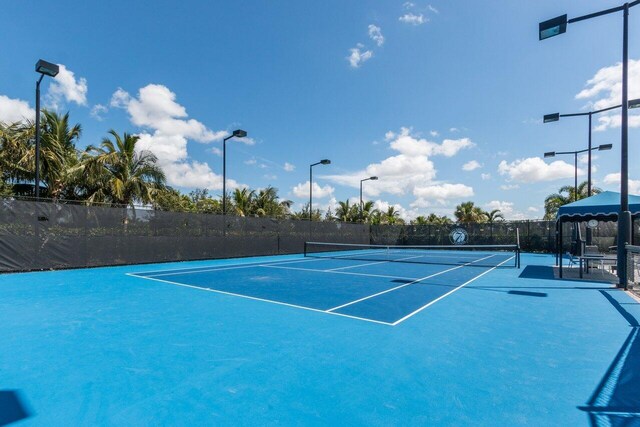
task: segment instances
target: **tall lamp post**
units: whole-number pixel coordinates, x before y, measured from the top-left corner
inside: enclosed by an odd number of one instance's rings
[[[371,177],[360,180],[360,220],[362,221],[364,220],[363,215],[363,183],[364,181],[373,180],[378,180],[378,176],[371,176]]]
[[[312,206],[312,193],[313,185],[312,187],[313,182],[312,173],[313,167],[320,164],[325,165],[331,164],[331,161],[328,159],[324,159],[320,161],[310,165],[310,170],[309,168],[310,176],[309,185],[310,189],[309,204],[309,221],[312,221],[312,215],[313,211]]]
[[[242,138],[247,136],[247,132],[240,129],[238,129],[233,131],[231,135],[223,139],[223,215],[226,215],[226,142],[233,137]]]
[[[36,86],[36,103],[35,134],[35,195],[36,201],[39,201],[40,191],[40,85],[45,75],[52,77],[55,77],[59,72],[59,66],[41,59],[36,63],[35,72],[40,73],[40,77],[37,81]]]
[[[628,17],[630,8],[640,4],[640,0],[636,0],[619,6],[575,18],[567,19],[567,14],[539,23],[539,40],[543,40],[566,32],[567,24],[574,23],[621,11],[623,12],[623,46],[622,75],[621,152],[621,188],[620,211],[618,221],[617,258],[618,277],[622,286],[627,287],[626,249],[625,245],[631,242],[631,215],[629,211],[628,194],[628,78]]]
[[[577,164],[578,154],[579,154],[596,150],[601,151],[611,150],[613,144],[603,144],[596,147],[590,147],[586,149],[574,151],[556,152],[547,152],[543,154],[545,158],[555,157],[557,155],[567,155],[569,154],[574,155],[574,169],[575,167],[574,176],[574,201],[578,201],[578,194],[577,171]],[[591,176],[591,172],[589,169],[588,175]],[[589,164],[589,168],[591,167]]]

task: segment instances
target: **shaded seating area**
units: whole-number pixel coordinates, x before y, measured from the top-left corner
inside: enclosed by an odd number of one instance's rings
[[[617,256],[615,246],[603,249],[591,244],[583,239],[580,232],[579,224],[597,221],[597,223],[610,222],[617,222],[620,210],[620,193],[607,191],[560,207],[557,214],[556,226],[557,246],[558,250],[557,257],[557,263],[559,267],[559,277],[563,278],[563,240],[562,225],[570,222],[576,226],[573,236],[569,261],[569,265],[579,267],[581,279],[583,271],[589,271],[589,266],[599,268],[603,272],[607,269],[612,272],[617,271]],[[633,240],[635,240],[636,221],[640,216],[640,196],[629,195],[629,209],[632,215],[633,227]]]

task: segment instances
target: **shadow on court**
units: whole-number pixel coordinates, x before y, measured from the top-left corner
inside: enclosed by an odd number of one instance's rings
[[[552,266],[540,265],[527,265],[522,271],[519,276],[520,278],[533,279],[556,280],[554,276],[554,271]]]
[[[640,394],[638,386],[640,382],[640,323],[637,317],[624,308],[610,292],[600,291],[603,295],[629,323],[631,329],[628,336],[586,405],[578,408],[588,413],[591,426],[640,426]],[[640,303],[632,303],[637,309]]]
[[[547,293],[541,292],[522,291],[516,290],[511,290],[507,293],[514,295],[528,296],[535,297],[547,297],[548,295]]]
[[[0,426],[4,426],[27,418],[31,416],[30,412],[27,408],[25,403],[23,403],[24,399],[22,399],[19,391],[13,390],[0,390]]]

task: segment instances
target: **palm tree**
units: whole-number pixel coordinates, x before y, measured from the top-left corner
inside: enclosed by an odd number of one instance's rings
[[[584,181],[577,186],[577,198],[576,195],[576,190],[574,186],[564,186],[560,188],[558,193],[551,194],[545,198],[545,211],[544,220],[554,220],[559,207],[577,200],[580,200],[588,197],[588,181]],[[592,187],[592,193],[595,194],[602,192],[601,188]]]
[[[4,194],[11,188],[13,184],[23,180],[32,180],[34,175],[33,163],[29,164],[29,160],[32,160],[28,154],[29,148],[29,138],[20,134],[29,128],[20,123],[8,124],[0,123],[0,180],[2,184]]]
[[[482,210],[478,207],[476,207],[474,203],[470,201],[459,204],[456,208],[454,214],[456,218],[458,223],[475,223],[484,222],[486,218]]]
[[[427,223],[434,225],[448,225],[453,223],[453,222],[450,218],[445,215],[439,216],[433,213],[432,213],[426,218]]]
[[[78,150],[75,145],[81,134],[81,126],[77,124],[71,126],[69,122],[69,112],[62,116],[54,112],[43,110],[42,114],[41,133],[40,162],[41,182],[45,184],[49,196],[55,199],[65,196],[71,196],[74,192],[74,188],[79,182],[80,163]],[[0,170],[5,178],[11,181],[26,181],[31,182],[35,177],[35,125],[31,120],[23,123],[6,124],[0,125],[0,142],[2,150],[0,157]]]
[[[369,217],[369,221],[371,225],[379,225],[383,223],[383,216],[382,212],[377,209],[373,211]]]
[[[363,202],[362,209],[362,210],[363,211],[359,212],[359,217],[362,222],[369,222],[369,218],[373,212],[377,211],[374,207],[374,202],[370,201]]]
[[[69,112],[62,116],[54,112],[43,110],[41,145],[41,166],[42,179],[47,185],[49,197],[57,199],[65,192],[73,192],[72,186],[78,181],[80,169],[79,154],[75,147],[75,143],[81,135],[82,130],[79,124],[69,127]]]
[[[260,190],[254,200],[254,214],[261,216],[280,217],[289,214],[289,210],[293,202],[289,200],[279,201],[278,190],[271,186],[269,186]]]
[[[484,216],[486,217],[486,222],[492,224],[498,220],[504,220],[504,216],[499,209],[495,209],[489,212],[484,212]]]
[[[152,203],[159,191],[163,190],[165,185],[165,176],[161,168],[156,164],[157,159],[154,154],[146,150],[138,152],[134,149],[139,140],[138,136],[125,133],[121,136],[112,129],[109,133],[115,141],[104,138],[99,148],[91,146],[87,148],[87,156],[83,164],[84,175],[88,182],[102,183],[103,188],[102,192],[96,191],[89,196],[89,200],[95,200],[94,196],[103,197],[117,205],[132,206],[135,202]]]
[[[241,188],[243,189],[236,188],[232,194],[232,200],[236,214],[240,216],[247,216],[251,214],[253,207],[255,195],[255,190],[251,190],[247,188]]]
[[[349,222],[353,221],[358,218],[359,210],[356,205],[351,205],[349,200],[343,201],[338,202],[338,206],[336,210],[335,216],[338,221]]]
[[[430,223],[426,220],[428,219],[422,215],[421,215],[419,216],[418,216],[413,220],[410,221],[410,224],[413,225],[427,225]]]
[[[383,221],[391,225],[392,225],[404,222],[399,218],[400,214],[398,210],[396,210],[395,206],[388,206],[387,210],[383,215]]]

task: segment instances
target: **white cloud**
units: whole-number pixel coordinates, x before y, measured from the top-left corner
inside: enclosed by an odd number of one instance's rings
[[[520,187],[519,185],[515,184],[511,184],[507,185],[501,185],[500,187],[501,189],[506,191],[510,190],[519,189]]]
[[[222,157],[223,155],[223,151],[219,148],[215,147],[212,147],[210,150],[210,152],[217,156]]]
[[[295,166],[293,164],[286,162],[285,163],[283,169],[288,172],[291,172],[295,170]]]
[[[503,215],[506,219],[510,220],[514,220],[525,219],[526,215],[514,209],[514,203],[511,202],[494,200],[484,205],[486,210],[490,211],[498,209]]]
[[[347,58],[352,68],[358,68],[365,62],[372,58],[373,54],[372,50],[364,50],[364,45],[359,44],[354,48],[349,49],[350,54]]]
[[[604,131],[611,128],[619,128],[621,125],[621,115],[604,115],[597,118],[599,123],[595,128],[594,126],[594,131]],[[640,115],[636,115],[628,114],[628,124],[629,128],[633,128],[640,127]]]
[[[390,143],[391,148],[409,156],[416,156],[443,155],[446,157],[452,157],[464,148],[470,148],[475,145],[469,138],[463,138],[455,140],[450,139],[446,139],[440,144],[412,136],[409,128],[403,127],[399,134],[393,134],[394,140]]]
[[[535,207],[531,206],[526,209],[530,212],[538,212],[541,210],[537,207]]]
[[[458,132],[459,132],[459,129],[455,127],[452,127],[448,130],[453,133]]]
[[[346,174],[338,175],[325,175],[321,177],[340,185],[345,185],[354,188],[359,188],[360,181],[362,177],[373,176],[378,176],[380,180],[367,182],[367,185],[363,187],[363,191],[370,196],[376,196],[384,192],[399,195],[405,194],[407,190],[421,183],[432,181],[435,177],[436,172],[433,163],[425,156],[411,156],[400,154],[400,155],[389,157],[378,163],[371,164],[364,170]]]
[[[18,99],[13,99],[3,95],[0,95],[0,123],[7,123],[22,122],[28,120],[35,120],[35,110],[29,107],[29,102]]]
[[[313,197],[318,199],[329,197],[333,195],[335,189],[329,185],[326,185],[322,187],[315,181],[313,184]],[[295,196],[299,198],[309,198],[309,181],[296,185],[292,189],[292,191]]]
[[[74,73],[61,64],[59,64],[59,73],[52,81],[47,93],[46,100],[47,104],[54,109],[58,109],[63,100],[67,102],[73,102],[79,105],[86,106],[88,101],[86,97],[88,90],[88,86],[85,78],[80,78],[76,80]]]
[[[439,10],[435,8],[435,7],[430,4],[427,7],[430,11],[436,14],[439,14]]]
[[[472,171],[481,167],[483,166],[476,160],[471,160],[463,165],[462,168],[465,171]]]
[[[408,1],[403,4],[403,7],[406,9],[410,9],[414,7],[415,7],[415,3],[411,2]]]
[[[193,119],[189,119],[185,108],[176,102],[176,95],[163,85],[149,84],[139,90],[137,98],[132,97],[125,91],[120,88],[113,94],[110,105],[119,108],[125,108],[130,115],[132,123],[143,128],[151,128],[167,135],[180,135],[199,142],[210,142],[220,140],[229,135],[228,131],[211,131],[202,123]]]
[[[487,173],[482,173],[481,175],[481,179],[484,180],[490,180],[491,178],[491,174]]]
[[[620,191],[621,175],[620,173],[612,173],[606,175],[603,180],[604,184],[614,187],[614,191]],[[640,195],[640,180],[628,179],[628,185],[629,193],[631,194]]]
[[[127,92],[120,88],[112,95],[110,107],[126,109],[129,114],[131,122],[144,130],[139,133],[140,139],[136,150],[149,150],[157,156],[159,165],[163,168],[169,185],[183,187],[196,187],[217,190],[222,189],[222,176],[214,172],[207,163],[190,160],[187,149],[188,140],[192,139],[201,142],[208,142],[218,140],[230,133],[223,131],[212,131],[197,120],[189,119],[185,108],[176,102],[176,95],[165,86],[150,84],[140,89],[137,97],[133,97]],[[227,179],[227,187],[231,189],[245,186],[231,179]],[[212,149],[213,154],[219,154],[219,148],[217,152]]]
[[[588,163],[588,154],[582,154],[578,156],[578,161],[580,164],[587,165]],[[598,155],[592,154],[592,162],[598,159],[599,157]]]
[[[103,121],[105,119],[102,115],[108,112],[108,108],[105,106],[101,104],[97,104],[92,107],[92,108],[90,112],[90,115],[94,118],[99,121]]]
[[[387,132],[385,138],[389,143],[389,147],[400,154],[388,157],[377,163],[369,164],[365,169],[344,174],[336,175],[325,175],[321,177],[334,183],[359,189],[360,181],[363,177],[378,176],[380,180],[367,182],[362,190],[369,196],[375,197],[383,193],[402,195],[408,192],[413,192],[414,188],[441,184],[434,182],[436,171],[433,161],[429,157],[433,155],[440,155],[451,157],[461,150],[475,145],[467,138],[456,140],[445,140],[440,144],[412,136],[409,128],[401,128],[399,133]]]
[[[509,163],[505,160],[501,161],[498,167],[498,172],[502,175],[507,175],[509,179],[521,182],[529,182],[549,181],[566,178],[572,178],[575,172],[574,166],[562,161],[555,161],[549,164],[545,163],[543,159],[538,157],[531,157],[533,158],[519,159]],[[578,169],[578,175],[584,174],[584,170]]]
[[[421,25],[429,21],[429,19],[427,18],[422,14],[407,13],[399,18],[399,21],[416,26]]]
[[[375,42],[378,47],[381,47],[384,43],[385,39],[383,35],[382,36],[381,28],[375,25],[371,24],[368,27],[368,34],[371,39]]]
[[[622,70],[621,62],[614,65],[601,68],[586,84],[584,89],[576,95],[576,99],[582,99],[589,100],[590,106],[593,110],[597,110],[617,105],[619,105],[622,97],[622,84],[621,80]],[[628,66],[628,100],[640,98],[640,60],[630,60]],[[603,131],[610,128],[620,127],[621,123],[621,118],[618,110],[598,116],[599,125],[593,129],[597,131]],[[640,127],[640,116],[629,114],[629,127]]]
[[[255,165],[257,164],[257,160],[255,159],[251,159],[244,161],[244,164],[249,165]]]
[[[437,137],[439,136],[439,132],[434,130],[432,130],[429,132],[432,137]]]

